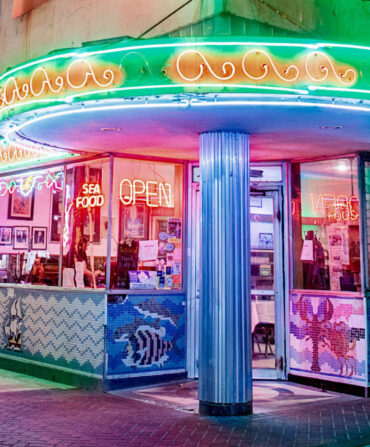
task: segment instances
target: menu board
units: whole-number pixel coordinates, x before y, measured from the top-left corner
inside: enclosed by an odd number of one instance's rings
[[[138,266],[139,250],[139,244],[136,240],[132,240],[129,242],[120,243],[118,247],[117,262],[117,288],[129,288],[130,283],[128,273],[130,271],[136,271]]]

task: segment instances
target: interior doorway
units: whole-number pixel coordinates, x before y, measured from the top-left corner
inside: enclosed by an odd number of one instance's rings
[[[264,186],[257,189],[252,187],[250,198],[250,230],[251,264],[251,306],[252,356],[253,378],[268,379],[275,379],[282,378],[282,369],[284,365],[284,323],[283,264],[281,194],[280,189],[268,189]]]
[[[273,185],[263,184],[257,186],[253,185],[250,194],[251,274],[251,328],[253,379],[285,379],[285,334],[284,283],[283,222],[283,194],[281,185]],[[189,253],[188,274],[187,349],[187,369],[190,378],[198,378],[199,354],[199,312],[200,290],[200,257],[201,235],[201,196],[199,182],[192,181],[189,199]]]

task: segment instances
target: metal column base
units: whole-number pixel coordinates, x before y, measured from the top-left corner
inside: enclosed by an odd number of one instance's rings
[[[246,403],[222,404],[199,401],[199,413],[204,416],[239,416],[252,414],[252,402]]]

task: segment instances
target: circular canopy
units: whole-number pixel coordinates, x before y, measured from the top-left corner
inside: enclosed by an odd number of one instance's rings
[[[181,40],[168,39],[126,43],[64,51],[13,68],[0,77],[0,133],[8,145],[12,143],[26,148],[30,146],[51,152],[65,150],[80,152],[114,152],[190,160],[198,159],[198,136],[201,132],[223,129],[245,131],[251,135],[251,159],[256,160],[294,159],[369,150],[370,76],[369,47],[274,39],[268,42],[259,40]]]

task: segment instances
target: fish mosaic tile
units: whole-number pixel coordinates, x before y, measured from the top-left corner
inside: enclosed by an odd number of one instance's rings
[[[325,296],[312,293],[291,293],[290,298],[290,374],[309,377],[361,386],[366,386],[366,346],[365,329],[364,298],[360,296],[332,295]]]
[[[118,303],[108,304],[108,326],[107,330],[108,376],[115,376],[158,372],[185,369],[186,352],[185,347],[185,297],[182,293],[178,295],[156,296],[146,296],[129,295]]]
[[[105,309],[105,293],[98,294],[85,291],[67,292],[63,291],[31,290],[14,288],[14,296],[7,296],[7,289],[0,289],[0,322],[1,328],[0,345],[0,353],[19,356],[23,358],[91,374],[102,376],[104,368],[104,331]]]

